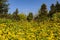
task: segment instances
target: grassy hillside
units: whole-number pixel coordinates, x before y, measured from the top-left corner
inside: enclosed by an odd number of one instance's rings
[[[0,40],[60,40],[60,22],[51,21],[47,20],[49,21],[44,21],[39,23],[31,21],[32,22],[22,21],[24,22],[20,21],[15,21],[8,19],[0,19]]]

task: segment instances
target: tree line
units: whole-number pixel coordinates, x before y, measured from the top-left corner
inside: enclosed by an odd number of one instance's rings
[[[33,20],[35,21],[39,21],[37,22],[45,20],[49,18],[51,19],[54,13],[55,14],[59,12],[60,12],[60,4],[57,0],[56,4],[52,4],[50,7],[50,10],[48,12],[46,4],[42,4],[40,9],[38,11],[38,15],[33,16],[33,13],[32,12],[28,12],[30,13],[26,16],[25,14],[19,14],[19,11],[17,7],[16,10],[11,14],[8,13],[9,7],[8,0],[0,0],[0,18],[5,18],[17,20],[28,20],[29,22]]]

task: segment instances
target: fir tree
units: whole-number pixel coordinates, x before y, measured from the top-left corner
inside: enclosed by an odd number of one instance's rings
[[[56,12],[60,12],[60,5],[58,1],[57,2],[55,6],[56,10]]]
[[[27,17],[27,20],[30,21],[33,19],[33,13],[31,11]]]
[[[52,17],[52,16],[56,11],[54,4],[53,3],[50,7],[49,16]]]
[[[7,14],[8,12],[8,2],[7,4],[8,0],[0,0],[0,14]]]

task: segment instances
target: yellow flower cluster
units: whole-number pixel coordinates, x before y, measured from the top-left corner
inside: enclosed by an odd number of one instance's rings
[[[6,23],[1,23],[0,26],[1,27],[3,28],[0,28],[0,40],[60,40],[60,23],[56,22],[51,21],[53,22],[50,21],[46,21],[38,23],[36,22],[26,22],[28,21],[24,22],[26,21],[22,22],[18,21],[20,22],[16,22]]]
[[[1,25],[0,23],[0,27],[6,27],[6,26],[3,22]]]

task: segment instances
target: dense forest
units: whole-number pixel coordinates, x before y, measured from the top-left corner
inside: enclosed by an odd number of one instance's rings
[[[47,5],[44,3],[42,4],[40,9],[38,11],[37,15],[33,15],[33,13],[31,12],[28,13],[28,15],[24,14],[23,13],[19,14],[19,10],[17,7],[16,10],[12,13],[8,13],[9,11],[9,5],[8,0],[0,0],[0,40],[60,40],[60,4],[57,0],[56,4],[51,4],[50,9],[50,10],[47,9]]]

